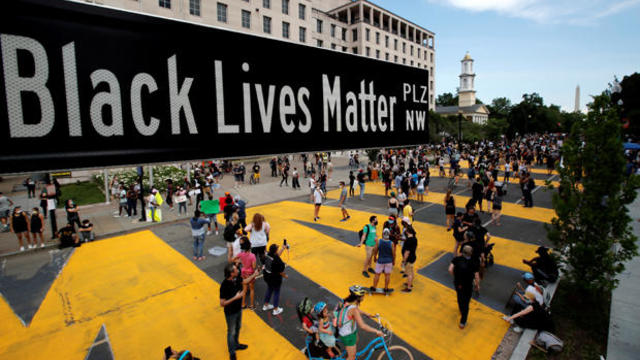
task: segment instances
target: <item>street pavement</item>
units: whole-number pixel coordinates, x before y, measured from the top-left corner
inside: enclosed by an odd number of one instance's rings
[[[121,233],[74,249],[37,251],[1,258],[0,290],[4,301],[0,301],[0,319],[8,319],[0,329],[0,358],[29,354],[28,358],[42,358],[48,354],[67,359],[146,359],[159,355],[164,347],[188,348],[202,359],[227,359],[225,321],[217,298],[226,256],[208,254],[205,261],[192,262],[192,239],[188,222],[177,217],[151,227],[111,216],[112,207],[100,205],[91,221],[101,221]],[[521,259],[533,257],[537,245],[545,243],[543,223],[550,221],[549,205],[551,193],[539,188],[534,195],[534,208],[526,209],[519,205],[519,185],[511,185],[504,206],[503,226],[488,224],[488,214],[480,214],[496,245],[494,252],[496,264],[487,271],[480,295],[472,301],[468,326],[463,330],[458,329],[458,308],[446,268],[454,246],[451,233],[445,231],[442,201],[449,179],[434,177],[424,203],[414,201],[415,225],[419,240],[414,291],[408,294],[399,292],[404,281],[396,264],[390,285],[397,290],[390,296],[379,295],[367,296],[362,306],[365,311],[380,314],[390,323],[394,332],[393,344],[406,346],[416,359],[487,359],[492,358],[509,327],[501,318],[514,283],[527,268]],[[283,254],[289,277],[282,286],[281,303],[285,311],[276,317],[260,310],[266,286],[260,278],[256,284],[256,311],[244,310],[240,340],[250,345],[248,350],[239,354],[239,359],[300,359],[305,340],[293,307],[305,297],[325,301],[332,307],[347,294],[350,284],[370,286],[372,279],[360,275],[364,250],[355,246],[358,231],[374,213],[383,221],[387,213],[383,187],[380,183],[367,183],[365,200],[349,199],[348,206],[352,219],[339,223],[340,212],[336,202],[336,190],[330,191],[317,222],[313,222],[313,210],[304,181],[302,190],[283,189],[271,180],[259,185],[242,187],[234,191],[249,201],[248,218],[260,211],[272,226],[271,241],[279,243],[286,237],[292,248]],[[333,186],[348,174],[345,158],[337,159]],[[205,249],[225,248],[222,236],[213,234],[206,239]],[[465,204],[468,191],[463,184],[453,189],[457,206]],[[360,349],[372,337],[360,330]],[[93,208],[81,210],[83,217]]]

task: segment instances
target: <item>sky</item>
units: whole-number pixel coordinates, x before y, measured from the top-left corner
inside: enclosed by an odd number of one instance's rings
[[[497,97],[507,97],[514,103],[520,103],[523,94],[536,92],[543,97],[545,105],[556,104],[566,111],[574,111],[575,89],[578,84],[581,90],[580,103],[581,111],[585,111],[591,95],[600,94],[616,76],[621,77],[640,71],[640,0],[372,0],[372,2],[435,33],[436,75],[435,93],[456,92],[459,85],[460,61],[468,50],[474,61],[476,97],[486,103]]]

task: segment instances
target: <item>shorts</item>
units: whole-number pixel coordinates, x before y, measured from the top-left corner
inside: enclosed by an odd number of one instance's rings
[[[346,204],[343,203],[341,206],[341,210],[347,210]]]
[[[414,263],[407,262],[404,267],[405,271],[405,273],[413,273],[413,271]]]
[[[353,333],[346,336],[341,336],[340,338],[344,346],[355,346],[357,342],[357,332],[353,332]]]
[[[393,215],[397,217],[398,215],[398,209],[396,208],[389,208],[388,211],[389,215]]]
[[[10,213],[10,209],[5,209],[7,210],[0,210],[0,218],[9,218]]]
[[[366,246],[365,244],[366,255],[367,259],[370,259],[372,256],[374,248],[374,246]]]
[[[502,210],[502,206],[501,205],[499,206],[494,205],[492,208],[494,210],[498,211]]]
[[[315,203],[316,204],[314,205],[319,207],[323,204],[321,203]]]
[[[393,266],[393,264],[392,263],[388,263],[384,264],[376,263],[375,272],[377,274],[383,273],[387,274],[391,274]]]
[[[418,187],[417,189],[417,193],[420,194],[424,194],[425,192],[425,188],[423,187]]]

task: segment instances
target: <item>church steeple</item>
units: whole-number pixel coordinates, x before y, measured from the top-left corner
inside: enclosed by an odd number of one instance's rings
[[[461,61],[462,68],[460,76],[460,84],[458,93],[459,97],[459,101],[458,106],[463,107],[474,105],[476,104],[474,85],[475,74],[473,71],[473,60],[467,51],[465,57]]]

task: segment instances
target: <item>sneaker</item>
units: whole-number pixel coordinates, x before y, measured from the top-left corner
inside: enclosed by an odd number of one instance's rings
[[[32,249],[33,247],[32,243],[31,245],[30,243],[28,246],[28,249]]]
[[[364,271],[362,273],[363,276],[369,278],[370,276],[368,272]]]
[[[349,220],[351,217],[352,216],[347,216],[346,220]]]
[[[412,291],[412,289],[410,288],[405,288],[400,291],[408,293]]]
[[[20,250],[20,251],[24,251],[25,250],[23,245],[22,247],[21,245]]]
[[[522,327],[515,325],[517,326],[513,326],[513,331],[516,333],[521,333],[523,332],[523,328],[520,328]]]
[[[236,347],[236,350],[244,350],[248,348],[248,345],[244,344],[242,344],[238,343]]]
[[[215,232],[215,235],[219,235],[219,231],[217,229]]]
[[[277,308],[275,308],[272,313],[275,316],[281,314],[283,312],[283,308],[279,307]]]
[[[112,216],[115,218],[119,218],[120,216],[121,215],[116,215],[118,214]]]
[[[345,222],[347,219],[348,218],[344,218],[338,221],[342,222]]]
[[[273,309],[274,307],[273,305],[269,304],[265,304],[262,309],[263,311],[267,311]]]
[[[45,247],[44,243],[41,243],[40,247],[43,248]]]
[[[460,323],[459,326],[460,329],[464,329],[466,325],[467,324]]]
[[[373,274],[375,274],[375,271],[371,268],[369,268],[368,271],[369,272]]]
[[[211,231],[207,231],[206,234],[208,236],[212,234],[212,232]]]

